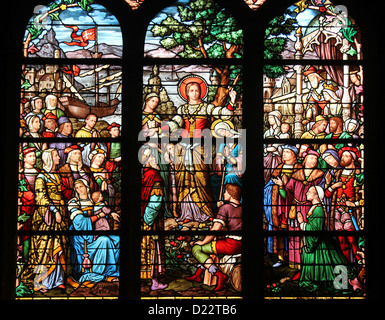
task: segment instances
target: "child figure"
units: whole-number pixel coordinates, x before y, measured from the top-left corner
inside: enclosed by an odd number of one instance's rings
[[[291,127],[289,123],[282,123],[280,128],[281,132],[278,138],[283,139],[287,139],[291,138],[291,136],[290,131]]]
[[[93,192],[91,197],[93,202],[94,202],[94,215],[98,215],[102,218],[99,218],[95,223],[95,230],[99,231],[100,230],[109,230],[111,229],[109,224],[107,220],[108,216],[111,212],[111,209],[107,207],[107,202],[103,201],[103,197],[102,192],[98,191],[94,191],[96,192]]]

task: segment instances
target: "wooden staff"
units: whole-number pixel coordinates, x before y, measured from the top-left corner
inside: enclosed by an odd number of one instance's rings
[[[222,200],[223,189],[224,185],[225,171],[226,159],[224,159],[223,167],[222,168],[221,183],[219,198],[219,200]]]

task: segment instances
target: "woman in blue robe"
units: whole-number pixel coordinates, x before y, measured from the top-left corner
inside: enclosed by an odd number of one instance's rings
[[[93,209],[94,203],[92,202],[87,181],[83,179],[79,179],[75,181],[75,198],[71,199],[68,204],[68,209],[72,223],[70,230],[81,231],[85,233],[78,235],[70,236],[71,252],[72,275],[75,282],[75,287],[81,284],[90,287],[101,281],[107,281],[109,282],[118,281],[119,273],[120,237],[116,235],[101,235],[97,236],[90,234],[94,229],[94,224],[98,219],[106,217],[104,213],[93,215]],[[113,219],[119,220],[119,216],[115,213],[111,213]]]
[[[239,171],[237,166],[242,159],[242,145],[235,143],[223,143],[218,147],[217,157],[216,161],[221,160],[218,157],[224,160],[226,160],[224,166],[225,175],[224,180],[224,185],[228,184],[228,183],[232,184],[236,184],[242,187],[242,181],[241,176],[238,171]],[[219,193],[219,191],[221,180],[221,176],[215,176],[213,183],[217,188],[217,192]],[[224,150],[227,146],[229,154],[226,156],[224,156]],[[223,193],[225,192],[223,188]]]
[[[221,143],[218,148],[213,164],[213,170],[216,174],[210,175],[210,184],[213,193],[214,205],[216,205],[216,202],[222,199],[225,190],[224,186],[229,183],[238,185],[242,187],[242,175],[243,153],[243,147],[241,143],[234,141],[241,136],[238,132],[232,129],[233,125],[228,121],[218,121],[212,131],[213,136],[220,139],[226,137],[228,141]],[[220,194],[222,175],[224,173],[223,188],[222,194]]]

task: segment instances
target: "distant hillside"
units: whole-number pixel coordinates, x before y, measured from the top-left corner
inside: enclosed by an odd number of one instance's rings
[[[64,58],[66,57],[64,53],[59,46],[59,43],[56,38],[56,34],[54,30],[50,29],[51,30],[47,31],[36,45],[36,49],[40,50],[34,53],[29,53],[28,56],[33,58],[36,57],[50,58],[54,57],[54,53],[56,49],[60,51],[60,58]]]
[[[50,28],[44,35],[36,45],[35,45],[38,51],[34,53],[29,53],[28,56],[33,58],[36,57],[50,58],[54,57],[55,50],[58,50],[60,53],[60,58],[92,58],[91,54],[95,51],[94,47],[87,49],[83,49],[77,46],[73,47],[73,51],[69,51],[65,52],[59,47],[59,43],[56,38],[56,34],[54,30]],[[122,46],[111,46],[103,43],[98,45],[98,52],[101,53],[103,58],[122,58]]]
[[[183,45],[180,45],[172,49],[168,50],[159,45],[153,44],[146,44],[145,47],[144,57],[155,58],[178,58],[178,53],[182,51],[184,47]]]
[[[102,43],[103,44],[98,44],[97,52],[102,54],[102,58],[121,58],[122,56],[122,47],[120,46],[112,46]],[[91,54],[95,52],[95,50],[94,46],[88,49],[81,49],[73,51],[67,52],[65,54],[67,58],[92,58]]]

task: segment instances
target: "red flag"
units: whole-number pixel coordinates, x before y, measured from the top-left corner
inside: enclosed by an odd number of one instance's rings
[[[96,40],[96,35],[95,28],[92,28],[84,30],[81,35],[78,35],[77,33],[80,27],[76,26],[68,26],[64,25],[68,28],[70,28],[74,30],[71,34],[71,38],[76,41],[68,42],[63,42],[66,44],[71,46],[75,46],[73,45],[84,47],[88,45],[89,40]]]
[[[96,40],[96,37],[95,28],[91,28],[86,30],[85,30],[82,32],[82,36],[84,41],[91,40]]]
[[[74,76],[78,76],[80,72],[80,68],[78,66],[74,65],[72,65],[72,70],[66,66],[62,68],[62,71],[67,74],[73,74]]]

